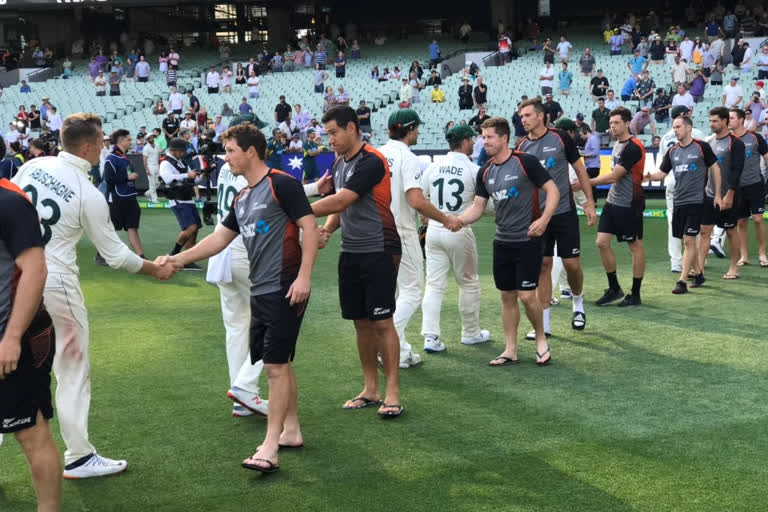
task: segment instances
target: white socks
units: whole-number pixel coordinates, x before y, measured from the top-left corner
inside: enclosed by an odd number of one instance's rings
[[[543,317],[544,329],[545,333],[547,333],[551,332],[550,327],[550,308],[545,308],[547,309],[543,309]]]
[[[584,313],[584,296],[582,291],[582,295],[578,295],[572,294],[573,307],[573,312],[579,312]]]

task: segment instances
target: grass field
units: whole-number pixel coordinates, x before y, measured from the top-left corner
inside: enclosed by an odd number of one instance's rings
[[[115,478],[64,483],[65,511],[346,511],[359,510],[554,511],[765,511],[768,476],[765,328],[768,270],[746,267],[739,281],[722,282],[726,261],[711,259],[706,286],[682,297],[670,294],[674,281],[666,255],[666,221],[646,219],[647,272],[643,292],[644,307],[627,310],[587,307],[589,325],[583,333],[570,330],[570,303],[553,308],[552,367],[536,367],[533,343],[521,341],[521,365],[490,369],[486,363],[503,349],[499,299],[491,274],[492,221],[486,217],[477,226],[483,288],[481,320],[492,333],[492,343],[472,347],[460,346],[455,284],[450,286],[442,316],[446,353],[427,356],[424,366],[401,372],[405,416],[396,421],[382,422],[372,409],[345,411],[339,405],[362,389],[352,324],[341,320],[337,298],[335,246],[321,252],[313,281],[313,293],[299,343],[295,366],[299,384],[299,403],[306,448],[280,454],[281,472],[267,477],[240,469],[240,461],[253,452],[266,430],[261,418],[232,419],[217,289],[205,283],[201,273],[183,273],[165,284],[94,266],[94,248],[84,239],[80,254],[82,281],[90,315],[93,398],[90,437],[102,455],[129,460],[129,471]],[[34,495],[24,459],[14,439],[7,437],[0,451],[0,512],[34,511]],[[169,211],[144,211],[141,233],[148,256],[168,252],[177,228]],[[587,304],[599,297],[607,284],[594,243],[595,228],[582,229]],[[626,291],[631,285],[628,250],[619,245],[619,278]],[[409,341],[421,347],[419,313],[408,327]],[[57,442],[63,447],[54,421]]]

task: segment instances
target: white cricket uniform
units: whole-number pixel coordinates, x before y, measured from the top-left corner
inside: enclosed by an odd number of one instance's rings
[[[459,287],[459,310],[462,321],[462,338],[472,338],[480,335],[479,321],[481,288],[478,273],[478,255],[475,236],[470,226],[453,233],[440,223],[430,219],[426,239],[426,288],[422,305],[422,334],[440,336],[440,323],[441,309],[449,272],[453,270],[454,278]],[[475,195],[476,179],[479,167],[471,161],[467,155],[459,152],[449,152],[444,160],[430,165],[423,173],[420,180],[422,189],[434,206],[446,214],[459,215],[471,205]]]
[[[416,212],[407,202],[406,191],[416,188],[421,189],[420,178],[420,164],[417,156],[411,152],[408,146],[402,142],[390,139],[386,144],[378,149],[387,159],[391,175],[391,208],[401,243],[402,253],[398,273],[396,307],[393,320],[400,342],[400,361],[407,359],[412,351],[412,346],[406,341],[405,330],[410,319],[420,306],[424,290],[424,262],[417,230]]]
[[[553,260],[553,267],[551,273],[551,278],[553,285],[557,285],[561,292],[564,290],[571,290],[567,280],[567,274],[562,259],[555,253]],[[572,192],[577,208],[582,210],[587,200],[586,194],[581,190]],[[569,179],[571,184],[574,184],[578,182],[578,178],[572,165],[569,164]],[[555,244],[556,249],[557,244]]]
[[[88,437],[88,417],[91,397],[88,318],[78,276],[76,245],[85,232],[110,267],[136,273],[142,268],[143,260],[131,251],[118,237],[111,222],[107,203],[102,193],[90,182],[88,173],[93,166],[85,160],[64,151],[56,157],[36,158],[24,165],[12,181],[26,192],[37,209],[41,222],[48,274],[44,290],[45,305],[52,318],[56,334],[56,352],[53,368],[57,380],[56,405],[62,437],[66,445],[65,463],[68,464],[96,452]]]
[[[156,202],[157,200],[157,192],[160,162],[159,162],[161,151],[157,145],[151,145],[147,143],[142,150],[143,157],[146,158],[148,177],[148,184],[149,188],[145,194],[151,201]]]
[[[242,240],[242,235],[238,235],[225,250],[209,259],[206,281],[219,286],[222,317],[225,329],[226,351],[230,380],[230,385],[259,395],[259,378],[264,366],[261,360],[252,365],[249,353],[251,323],[249,265],[248,254]],[[231,171],[230,164],[226,163],[220,169],[218,181],[218,219],[220,224],[230,211],[235,197],[248,184],[244,176],[235,176]],[[305,194],[309,196],[317,194],[317,184],[304,185]]]
[[[672,232],[673,197],[674,193],[675,181],[674,173],[669,172],[664,180],[667,209],[668,231],[668,250],[671,267],[676,267],[680,268],[682,265],[682,244],[681,239],[674,238]],[[661,137],[659,148],[661,148],[656,160],[659,164],[668,150],[678,142],[673,129],[671,129]],[[704,140],[706,135],[697,128],[693,128],[691,136],[695,139]]]

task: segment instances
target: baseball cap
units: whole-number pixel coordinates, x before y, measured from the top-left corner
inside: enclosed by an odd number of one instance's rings
[[[187,142],[180,138],[173,138],[168,144],[168,150],[175,150],[186,151],[187,147]]]
[[[762,87],[764,86],[764,82],[762,81],[758,81],[754,84],[758,87]]]
[[[552,98],[553,96],[551,93],[547,93],[546,96],[546,98]]]
[[[447,132],[445,137],[448,142],[452,143],[457,142],[461,140],[474,137],[476,133],[470,126],[466,125],[456,125]]]
[[[677,105],[671,109],[670,114],[671,118],[674,119],[683,114],[691,112],[689,108],[683,105]]]
[[[554,123],[554,127],[562,130],[569,131],[577,130],[576,124],[569,118],[562,117]]]
[[[413,125],[419,125],[423,124],[416,111],[406,108],[404,109],[400,109],[392,113],[389,117],[387,126],[390,128],[394,128],[407,127]]]
[[[733,81],[738,81],[739,79],[739,77],[735,75],[733,76],[731,76],[730,80]]]
[[[580,113],[577,113],[576,118],[577,120],[582,121],[583,121],[585,117],[584,114]]]

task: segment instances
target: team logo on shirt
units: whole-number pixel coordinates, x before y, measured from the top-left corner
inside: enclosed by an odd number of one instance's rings
[[[746,158],[750,158],[752,155],[753,154],[751,150],[749,149],[748,148],[745,152],[745,156]]]
[[[695,162],[693,162],[688,165],[688,170],[691,171],[695,171],[697,170],[697,166]]]
[[[548,157],[543,163],[543,164],[546,169],[550,169],[554,167],[556,163],[556,161],[554,157]]]
[[[507,192],[507,197],[510,198],[515,199],[519,197],[520,193],[517,189],[517,188],[513,186],[512,188],[511,186]]]

